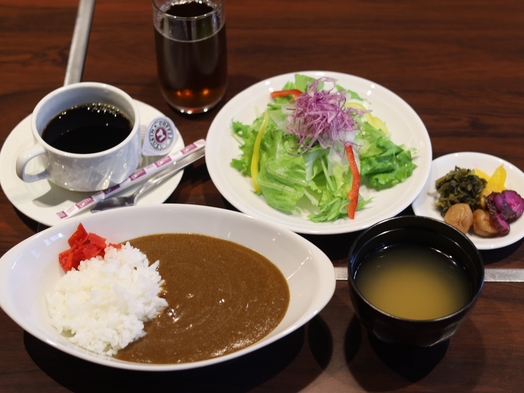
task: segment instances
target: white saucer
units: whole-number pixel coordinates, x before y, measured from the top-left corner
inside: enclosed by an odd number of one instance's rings
[[[22,213],[35,221],[48,226],[52,226],[61,222],[56,213],[69,207],[75,203],[94,193],[86,193],[70,191],[57,186],[47,180],[43,180],[31,183],[24,182],[16,175],[15,164],[18,154],[34,144],[29,115],[16,126],[6,139],[0,152],[0,184],[9,201]],[[171,195],[181,181],[183,171],[177,174],[141,197],[137,204],[141,206],[161,204]],[[140,111],[142,138],[145,134],[148,124],[155,118],[164,115],[156,109],[140,101],[136,101]],[[171,151],[179,150],[185,146],[182,137],[177,131],[178,137]],[[158,159],[153,157],[143,158],[142,166]],[[78,213],[79,216],[93,214],[88,210]],[[126,194],[132,192],[133,188],[122,191]],[[36,164],[32,170],[37,170]]]
[[[457,166],[462,168],[473,169],[478,169],[490,175],[494,172],[497,167],[503,164],[507,174],[505,184],[506,188],[517,192],[524,197],[524,174],[520,169],[508,162],[500,158],[486,154],[473,152],[458,152],[439,157],[432,162],[431,171],[426,183],[419,195],[412,205],[413,210],[416,215],[429,217],[442,220],[442,216],[438,210],[434,205],[438,200],[438,195],[435,184],[436,180],[443,176]],[[507,246],[516,242],[524,237],[524,216],[510,224],[510,231],[508,235],[501,237],[484,238],[470,232],[467,235],[479,250],[488,250],[495,249]]]

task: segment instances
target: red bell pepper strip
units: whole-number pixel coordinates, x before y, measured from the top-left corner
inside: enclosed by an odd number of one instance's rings
[[[271,97],[274,99],[278,97],[286,97],[291,95],[293,96],[292,100],[297,97],[301,95],[302,93],[300,90],[296,89],[289,89],[291,90],[286,90],[274,91],[270,93]]]
[[[360,176],[357,164],[355,158],[353,149],[351,145],[347,144],[345,147],[346,155],[349,163],[352,176],[352,187],[350,191],[349,190],[347,196],[349,200],[347,208],[348,217],[351,219],[354,219],[356,210],[358,204],[358,200],[360,184]]]

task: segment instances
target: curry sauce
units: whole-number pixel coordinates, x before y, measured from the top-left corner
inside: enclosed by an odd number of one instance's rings
[[[165,281],[163,296],[169,305],[159,316],[146,327],[147,335],[121,350],[115,355],[116,359],[142,363],[184,363],[210,359],[237,351],[258,341],[271,332],[282,320],[288,308],[290,295],[286,280],[278,268],[266,258],[253,250],[230,241],[202,235],[190,234],[161,234],[142,237],[130,240],[131,245],[146,254],[150,262],[160,261],[159,272]]]

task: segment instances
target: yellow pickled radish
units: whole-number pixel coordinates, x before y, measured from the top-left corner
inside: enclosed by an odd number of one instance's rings
[[[486,173],[479,169],[475,169],[475,174],[481,178],[485,179],[487,181],[489,180],[490,176]]]
[[[488,182],[482,194],[488,196],[491,192],[502,192],[505,188],[506,175],[506,171],[503,165],[500,165],[494,172],[488,180]]]
[[[505,188],[506,175],[506,171],[503,165],[500,165],[494,172],[491,176],[488,176],[483,172],[479,170],[475,169],[475,173],[480,177],[487,179],[487,183],[481,194],[481,206],[484,207],[484,201],[483,197],[488,196],[493,192],[502,192]]]

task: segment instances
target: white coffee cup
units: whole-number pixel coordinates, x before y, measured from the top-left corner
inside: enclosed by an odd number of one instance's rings
[[[141,156],[140,115],[136,102],[126,93],[120,89],[103,83],[93,82],[80,82],[59,88],[45,96],[36,106],[32,114],[31,123],[32,131],[36,144],[18,155],[16,166],[17,175],[25,182],[31,182],[47,179],[59,186],[70,190],[90,192],[102,190],[120,183],[130,176],[137,169]],[[111,148],[95,153],[82,154],[66,152],[55,148],[42,139],[42,133],[47,124],[58,114],[72,107],[90,103],[104,103],[117,107],[128,117],[132,124],[132,128],[128,136],[119,144]],[[27,173],[27,163],[40,156],[45,170],[38,173]]]

